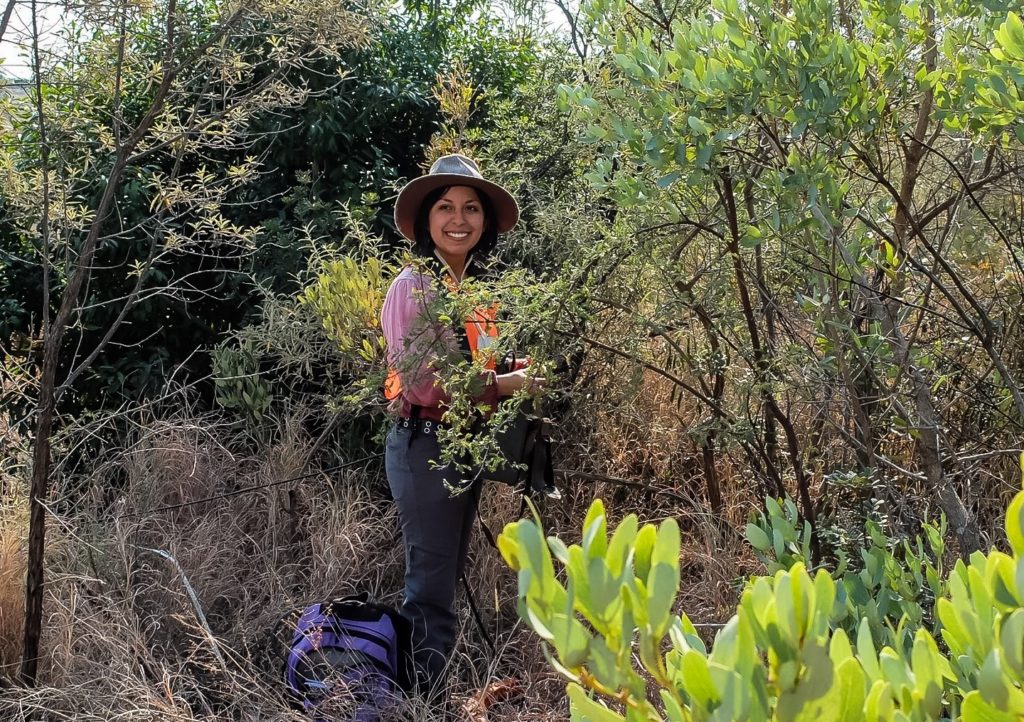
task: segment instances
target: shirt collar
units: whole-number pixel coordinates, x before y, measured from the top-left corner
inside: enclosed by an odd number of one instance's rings
[[[435,248],[434,255],[441,263],[447,272],[450,278],[454,281],[457,286],[465,277],[472,260],[473,253],[471,251],[467,254],[462,275],[458,276],[449,264]]]

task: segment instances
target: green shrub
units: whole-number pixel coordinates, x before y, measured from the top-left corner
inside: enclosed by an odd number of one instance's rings
[[[837,607],[835,623],[852,635],[863,619],[867,621],[874,639],[889,645],[909,649],[917,628],[930,623],[935,600],[945,592],[946,584],[942,569],[946,524],[944,519],[937,524],[924,523],[917,539],[898,541],[887,536],[876,520],[865,521],[862,546],[852,558],[844,548],[835,549],[837,563],[830,573],[837,585]],[[799,563],[811,567],[811,533],[809,524],[799,518],[795,503],[791,499],[777,500],[768,498],[764,512],[746,526],[746,538],[771,575]]]
[[[519,614],[541,638],[552,666],[567,679],[572,719],[602,722],[652,720],[916,720],[962,719],[967,722],[1016,720],[1024,710],[1024,491],[1009,506],[1005,524],[1011,554],[993,551],[958,562],[945,579],[928,555],[942,552],[941,535],[935,527],[926,528],[927,543],[893,545],[875,527],[862,557],[863,569],[832,574],[822,568],[812,575],[802,560],[747,582],[735,615],[722,628],[708,651],[686,614],[674,614],[679,583],[680,534],[674,519],[643,526],[630,514],[609,538],[603,502],[595,500],[584,522],[581,543],[568,546],[552,536],[545,540],[539,523],[527,519],[507,525],[498,542],[505,560],[519,575]],[[926,593],[938,595],[933,620]],[[778,509],[777,520],[785,520],[785,505],[774,505]]]

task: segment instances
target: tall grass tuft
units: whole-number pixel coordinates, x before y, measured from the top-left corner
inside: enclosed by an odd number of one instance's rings
[[[0,677],[12,679],[16,676],[22,644],[25,592],[26,563],[27,559],[26,532],[27,526],[24,499],[17,498],[8,500],[0,499]]]

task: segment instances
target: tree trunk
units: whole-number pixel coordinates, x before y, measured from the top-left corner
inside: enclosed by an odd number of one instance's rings
[[[740,233],[733,182],[727,167],[722,171],[719,192],[725,208],[730,233],[727,238],[727,248],[733,260],[733,271],[743,313],[750,339],[756,381],[760,387],[764,408],[765,418],[775,418],[782,426],[786,437],[790,460],[804,517],[811,526],[812,563],[817,563],[820,555],[820,544],[818,539],[815,508],[810,495],[809,484],[802,462],[798,438],[790,418],[779,406],[771,386],[770,362],[762,342],[744,270],[740,248]]]
[[[41,381],[41,395],[37,410],[37,420],[30,493],[30,510],[25,612],[22,665],[19,675],[26,686],[33,686],[37,677],[40,637],[41,637],[46,523],[45,506],[50,465],[50,441],[54,411],[54,382],[56,370],[56,353],[50,353],[50,344],[46,343],[47,349],[44,353],[43,377]]]
[[[927,485],[946,517],[956,537],[963,557],[981,548],[981,536],[977,523],[949,482],[942,465],[940,438],[941,421],[935,406],[930,387],[922,371],[914,364],[909,343],[901,328],[895,307],[887,305],[877,293],[867,293],[867,300],[873,316],[880,324],[893,353],[895,362],[906,372],[911,382],[918,420],[918,454]],[[824,227],[830,229],[831,240],[857,282],[865,289],[870,288],[856,261],[844,245],[833,227],[819,212],[817,216]]]
[[[702,445],[702,464],[708,495],[708,501],[712,511],[717,517],[722,513],[723,500],[716,469],[715,448],[718,434],[717,429],[713,428],[708,433]],[[720,404],[724,395],[725,379],[721,347],[711,316],[700,303],[694,303],[694,310],[705,331],[715,364],[715,371],[711,397]],[[711,411],[716,425],[722,422],[722,416],[718,411]]]

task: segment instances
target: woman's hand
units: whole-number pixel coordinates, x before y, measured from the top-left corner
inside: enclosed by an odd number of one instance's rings
[[[511,396],[522,390],[532,395],[539,393],[544,387],[546,380],[542,377],[534,376],[528,368],[521,368],[514,371],[496,376],[496,382],[500,396]]]

